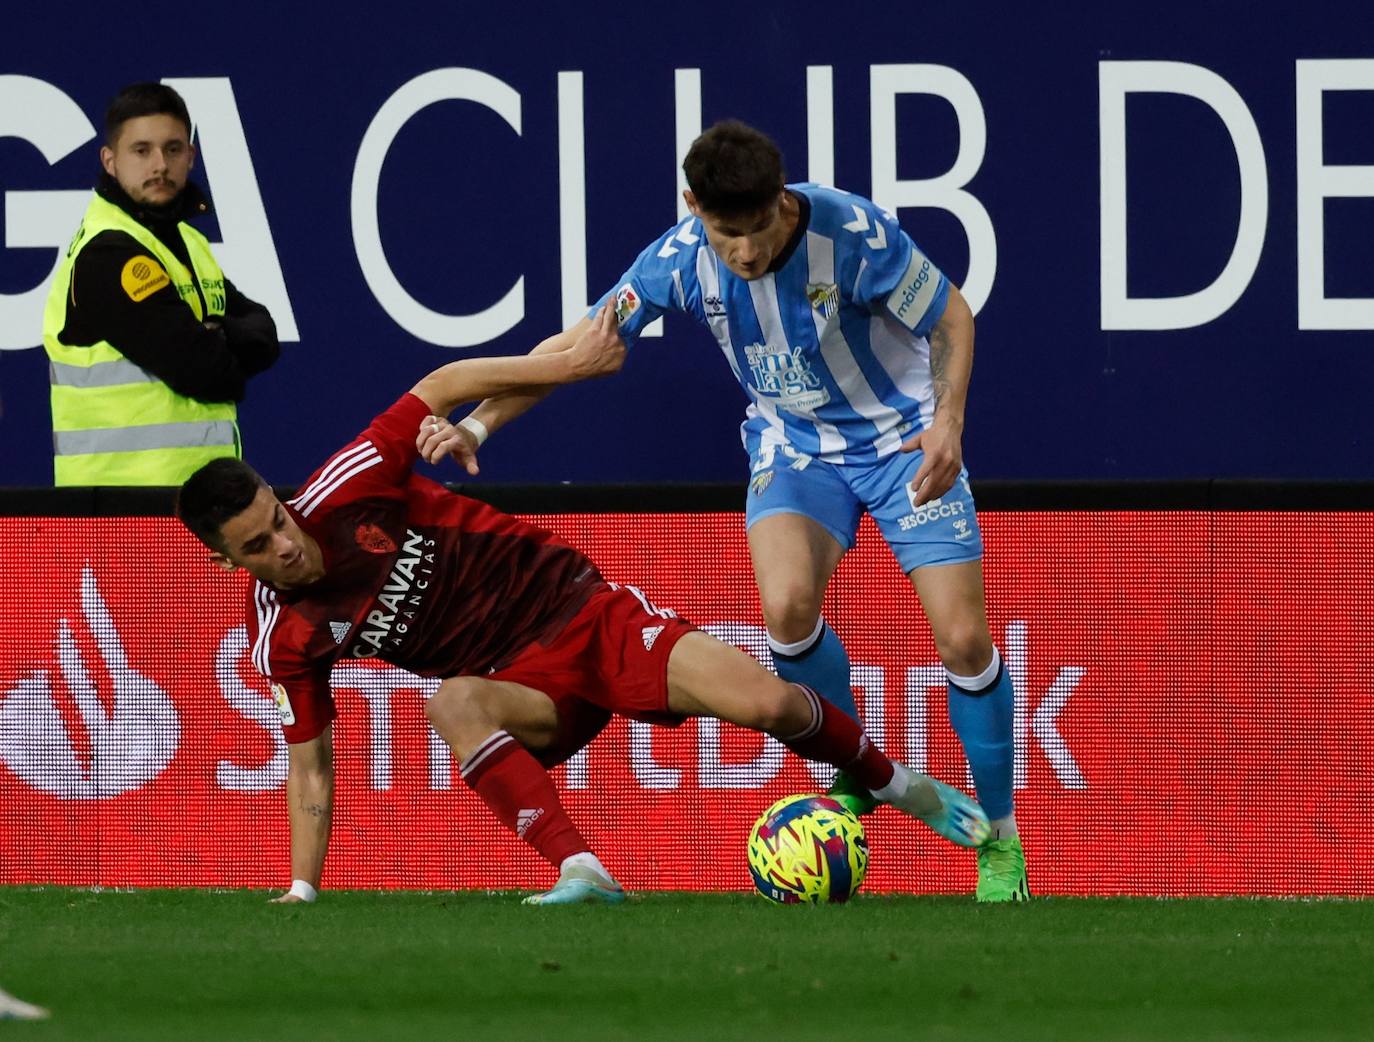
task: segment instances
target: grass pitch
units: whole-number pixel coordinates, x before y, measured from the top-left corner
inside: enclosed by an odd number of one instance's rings
[[[622,908],[526,908],[509,894],[329,892],[316,906],[271,906],[260,892],[167,891],[105,892],[50,888],[0,888],[0,987],[54,1011],[51,1021],[0,1024],[2,1042],[51,1040],[440,1039],[675,1040],[840,1039],[1147,1040],[1368,1039],[1374,1030],[1374,902],[1223,900],[1191,901],[1038,899],[1027,906],[975,906],[970,899],[861,897],[848,906],[782,909],[746,895],[647,894]]]

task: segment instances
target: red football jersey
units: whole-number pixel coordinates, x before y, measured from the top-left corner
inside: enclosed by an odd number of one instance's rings
[[[314,473],[285,508],[322,549],[326,574],[318,583],[284,592],[259,581],[250,585],[246,610],[253,664],[271,683],[289,743],[315,738],[334,715],[328,675],[337,660],[379,658],[423,676],[481,675],[500,668],[533,643],[550,641],[605,583],[590,560],[556,536],[413,474],[419,426],[430,410],[422,400],[408,393]]]

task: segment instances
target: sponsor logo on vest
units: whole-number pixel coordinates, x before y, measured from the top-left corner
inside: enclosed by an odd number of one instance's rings
[[[376,605],[362,622],[358,639],[349,651],[356,658],[373,658],[398,648],[413,626],[426,594],[433,581],[436,541],[407,528],[405,542],[388,578],[376,597]]]
[[[145,255],[138,255],[128,260],[122,269],[120,278],[121,286],[130,299],[136,302],[140,302],[170,282],[167,272],[153,259]]]
[[[355,531],[355,540],[358,546],[369,553],[380,554],[388,554],[396,552],[397,548],[395,543],[377,524],[365,523],[358,526]]]

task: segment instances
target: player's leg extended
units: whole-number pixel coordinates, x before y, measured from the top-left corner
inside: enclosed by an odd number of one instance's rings
[[[1014,761],[1014,693],[1009,675],[991,639],[985,612],[981,561],[920,567],[910,574],[932,629],[938,651],[948,673],[948,707],[950,719],[969,760],[978,797],[992,824],[991,842],[980,851],[978,898],[985,901],[1007,901],[1028,898],[1024,857],[1016,826],[1013,803]]]
[[[459,677],[445,681],[426,705],[426,715],[458,759],[463,779],[507,826],[561,871],[559,885],[542,897],[546,903],[617,902],[624,899],[623,892],[598,861],[562,806],[553,782],[535,754],[554,748],[560,734],[559,708],[547,694],[520,684],[474,677]]]
[[[803,758],[830,764],[849,773],[876,797],[927,823],[947,839],[964,846],[977,846],[987,837],[987,819],[974,800],[890,760],[872,743],[858,723],[808,687],[784,681],[768,672],[748,655],[705,634],[696,631],[679,639],[668,662],[668,710],[679,714],[711,716],[769,734]]]

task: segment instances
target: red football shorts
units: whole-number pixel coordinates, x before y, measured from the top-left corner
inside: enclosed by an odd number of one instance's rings
[[[595,594],[565,628],[547,644],[533,643],[504,668],[485,677],[489,680],[516,683],[544,693],[554,701],[559,717],[559,734],[554,747],[535,755],[547,764],[556,764],[572,755],[593,739],[614,714],[663,725],[676,725],[682,718],[668,711],[667,669],[669,656],[678,639],[697,628],[666,609],[656,608],[636,587],[608,584],[608,590]]]

